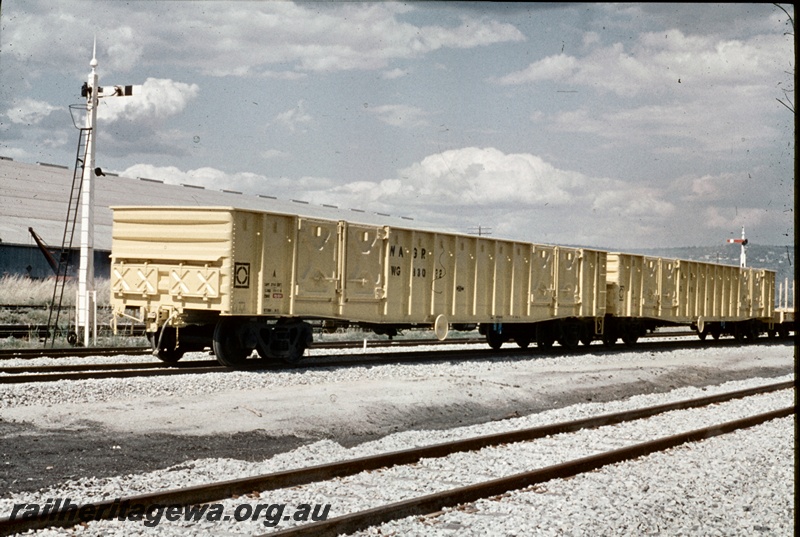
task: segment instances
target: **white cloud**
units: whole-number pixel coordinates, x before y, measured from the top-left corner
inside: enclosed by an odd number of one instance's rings
[[[538,156],[526,153],[508,154],[493,148],[468,147],[433,154],[399,171],[397,177],[374,181],[356,181],[340,184],[326,177],[270,177],[249,173],[232,174],[208,167],[185,171],[174,168],[139,164],[121,172],[122,176],[159,179],[171,184],[189,184],[218,190],[229,189],[251,194],[267,194],[282,199],[302,199],[316,205],[331,204],[344,209],[353,208],[396,215],[410,216],[434,230],[466,232],[478,226],[491,228],[492,236],[540,243],[570,244],[619,249],[658,244],[681,245],[693,244],[696,234],[718,229],[721,236],[744,225],[749,228],[785,228],[785,216],[781,208],[767,212],[752,199],[732,199],[724,205],[709,205],[708,198],[725,197],[720,191],[734,179],[724,174],[717,177],[684,177],[666,189],[650,188],[609,178],[588,176],[575,171],[559,169]],[[734,188],[741,188],[742,178],[738,178]],[[687,193],[693,184],[696,192]]]
[[[6,114],[13,123],[31,125],[37,124],[47,117],[52,112],[61,109],[45,102],[27,98],[15,102],[7,111]]]
[[[253,2],[226,4],[224,9],[199,10],[193,1],[168,5],[170,16],[157,18],[140,11],[130,12],[139,27],[149,27],[150,31],[138,41],[146,56],[158,49],[159,57],[170,57],[174,63],[195,68],[214,76],[274,75],[293,71],[272,71],[272,65],[290,65],[294,71],[331,72],[337,71],[383,69],[391,60],[413,58],[444,48],[470,48],[525,40],[523,34],[512,25],[482,18],[462,17],[458,24],[416,25],[401,20],[400,16],[417,9],[397,3],[370,2],[334,3]],[[220,36],[209,39],[209,35]]]
[[[663,199],[664,191],[650,188],[636,187],[631,188],[619,183],[616,190],[605,190],[597,192],[592,205],[592,209],[600,212],[612,218],[632,218],[664,221],[675,213],[675,205]]]
[[[233,190],[252,195],[270,195],[286,199],[295,198],[298,192],[308,192],[323,191],[332,187],[332,183],[328,178],[308,177],[293,178],[285,177],[276,178],[248,172],[230,173],[211,167],[204,167],[186,171],[173,166],[160,167],[149,164],[136,164],[118,172],[121,176],[134,178],[139,177],[160,180],[173,185],[187,184],[217,190]]]
[[[379,106],[370,107],[369,111],[376,115],[380,121],[393,126],[405,128],[423,126],[429,124],[426,118],[428,114],[423,110],[417,107],[405,105],[383,105]]]
[[[550,56],[531,64],[526,68],[520,71],[514,72],[502,77],[498,78],[497,82],[503,85],[511,85],[535,82],[541,80],[551,80],[560,81],[567,80],[574,75],[580,65],[579,60],[574,57],[561,54],[554,56]]]
[[[261,72],[261,77],[270,79],[281,80],[298,80],[308,78],[308,74],[294,71],[285,71],[265,70]]]
[[[381,75],[383,79],[390,80],[396,79],[408,75],[408,70],[397,68],[385,71]]]
[[[146,119],[160,119],[177,114],[184,110],[189,102],[197,96],[200,87],[195,84],[188,84],[167,79],[148,78],[141,87],[134,87],[134,94],[130,96],[101,98],[98,108],[98,119],[105,121],[113,121],[120,119],[131,121]]]
[[[663,32],[644,33],[631,45],[617,43],[604,47],[590,46],[586,55],[582,57],[560,54],[543,58],[522,69],[498,78],[496,82],[507,85],[532,83],[545,80],[564,82],[626,97],[656,92],[666,96],[681,95],[685,98],[687,92],[707,91],[718,92],[730,85],[773,85],[779,81],[766,79],[791,55],[791,43],[781,35],[759,35],[746,40],[722,40],[715,36],[687,36],[677,29]],[[595,44],[595,34],[587,34],[587,44]]]
[[[296,107],[280,113],[274,118],[274,122],[283,126],[292,132],[294,132],[311,123],[313,119],[311,115],[306,112],[304,103],[301,99],[298,103]]]
[[[420,162],[400,172],[408,195],[427,200],[433,199],[449,205],[486,205],[500,202],[530,204],[564,204],[571,201],[585,185],[585,178],[579,174],[558,170],[538,157],[528,154],[506,154],[494,148],[477,148],[472,147],[448,151],[428,156]]]
[[[770,212],[757,208],[739,208],[735,207],[729,208],[711,207],[707,207],[703,212],[705,222],[708,227],[718,229],[728,233],[736,230],[743,226],[747,228],[761,227],[768,228],[774,226],[774,217]],[[720,237],[724,234],[720,232]]]
[[[109,65],[102,66],[107,70],[126,72],[133,68],[142,58],[144,47],[140,40],[140,33],[129,26],[120,26],[103,33],[103,42],[107,43],[104,56]]]
[[[751,92],[752,88],[720,88],[717,96],[706,99],[695,99],[689,96],[685,99],[666,100],[659,103],[619,108],[609,107],[600,111],[588,108],[577,108],[550,116],[548,126],[558,131],[583,133],[612,141],[615,147],[645,147],[654,152],[679,156],[694,154],[698,151],[728,153],[744,144],[748,149],[771,146],[778,135],[777,129],[771,125],[765,124],[761,118],[778,105],[772,96]],[[747,102],[749,106],[743,107],[742,102]]]
[[[558,6],[553,8],[373,2],[257,2],[200,2],[152,2],[147,10],[125,2],[98,2],[82,17],[64,1],[28,0],[3,6],[0,46],[3,58],[3,153],[33,161],[72,163],[76,136],[66,112],[66,98],[74,99],[90,64],[92,36],[97,30],[101,85],[139,83],[147,76],[170,77],[149,79],[135,97],[103,99],[100,109],[99,158],[104,169],[147,160],[176,167],[141,167],[135,175],[185,183],[411,216],[462,230],[480,223],[494,228],[496,235],[569,243],[647,245],[667,236],[669,244],[705,242],[744,216],[766,229],[784,229],[790,220],[793,146],[792,116],[775,100],[793,86],[794,50],[785,15],[772,5],[682,6],[663,4]],[[232,95],[252,95],[259,108],[230,105]],[[224,172],[252,168],[279,176]]]
[[[275,149],[268,149],[261,152],[260,154],[263,158],[268,159],[282,159],[290,157],[290,154],[284,151],[279,150]]]

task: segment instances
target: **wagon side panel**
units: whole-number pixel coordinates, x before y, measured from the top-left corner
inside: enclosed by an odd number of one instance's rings
[[[557,247],[557,258],[556,279],[557,295],[555,316],[561,318],[579,316],[582,305],[582,296],[581,266],[582,260],[580,249],[564,247]]]
[[[251,278],[255,277],[259,294],[259,304],[258,311],[263,315],[274,317],[286,316],[293,312],[294,301],[293,296],[294,290],[293,279],[296,249],[296,241],[297,217],[265,213],[261,215],[261,236],[263,244],[261,248],[261,258],[258,268]]]
[[[661,259],[660,264],[660,281],[659,288],[660,290],[659,303],[661,318],[670,321],[676,320],[678,311],[678,265],[676,260],[672,259]]]
[[[385,256],[385,263],[387,267],[386,300],[383,311],[384,318],[396,322],[403,322],[407,321],[410,309],[414,306],[414,280],[412,276],[412,252],[411,245],[413,238],[413,231],[394,228],[389,231]]]
[[[606,298],[606,252],[595,250],[583,249],[580,253],[581,257],[580,278],[580,305],[579,314],[584,317],[601,317],[605,314]]]
[[[467,323],[474,322],[478,319],[477,312],[476,282],[477,268],[476,253],[477,238],[471,237],[457,236],[456,245],[453,255],[454,264],[452,284],[453,288],[452,294],[454,298],[452,302],[452,308],[450,312],[451,319],[455,322]]]
[[[263,258],[264,240],[263,233],[265,214],[259,212],[238,210],[232,212],[232,240],[230,277],[231,283],[230,289],[231,303],[230,313],[236,315],[252,315],[261,313],[262,307],[259,278],[259,274]]]
[[[341,290],[340,307],[332,312],[339,316],[349,319],[371,320],[382,319],[385,315],[383,306],[387,297],[386,250],[388,243],[389,230],[381,227],[342,223],[344,242],[342,250],[344,257],[340,271],[343,276],[340,285]]]
[[[656,319],[661,318],[661,283],[662,259],[655,257],[644,257],[641,268],[641,317]]]
[[[436,244],[435,233],[405,229],[393,228],[389,234],[386,257],[388,266],[386,312],[383,322],[412,324],[432,322],[431,315],[433,301],[431,288],[434,275],[434,261]],[[380,322],[381,318],[374,321]]]
[[[641,287],[640,268],[642,261],[642,256],[619,253],[608,254],[607,289],[607,312],[617,317],[629,317],[634,316],[639,312],[636,298],[640,295]]]
[[[547,319],[554,315],[556,300],[556,286],[557,250],[555,246],[543,245],[533,245],[532,250],[530,268],[530,319]]]
[[[529,316],[530,290],[530,270],[532,250],[530,244],[522,243],[513,243],[508,246],[512,249],[511,260],[511,271],[509,289],[510,296],[508,309],[510,317],[516,320],[527,320]]]
[[[456,277],[456,254],[458,247],[458,239],[455,235],[447,234],[434,234],[434,248],[431,261],[432,267],[430,286],[432,310],[431,314],[437,317],[442,314],[446,320],[454,321],[453,313],[455,310],[456,294],[464,294],[463,290],[459,292],[455,288],[454,284]]]

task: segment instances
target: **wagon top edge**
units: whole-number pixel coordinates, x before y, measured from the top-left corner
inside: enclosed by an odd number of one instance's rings
[[[311,216],[295,213],[226,206],[129,206],[122,205],[110,207],[114,213],[114,221],[118,222],[117,213],[128,212],[147,212],[164,211],[190,213],[204,212],[225,213],[247,213],[282,217],[299,218],[311,222],[331,222],[344,223],[355,226],[364,226],[372,228],[384,228],[389,230],[433,234],[493,242],[521,245],[529,245],[538,247],[557,248],[563,251],[576,251],[606,254],[607,250],[595,247],[573,246],[496,237],[489,237],[448,230],[438,230],[426,228],[388,224],[382,225],[358,221],[357,219],[340,219]]]
[[[667,257],[655,255],[644,254],[613,251],[608,251],[607,254],[609,258],[620,257],[633,257],[643,259],[666,261],[682,263],[689,263],[699,265],[704,265],[736,269],[764,271],[777,274],[777,271],[773,269],[749,266],[743,268],[737,265],[718,263],[719,262],[693,260],[681,258]]]

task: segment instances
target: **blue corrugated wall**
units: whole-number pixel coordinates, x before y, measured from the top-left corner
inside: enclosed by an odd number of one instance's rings
[[[19,276],[25,276],[37,279],[52,277],[54,273],[41,251],[35,246],[4,244],[0,244],[0,277],[8,275]],[[110,251],[94,250],[94,269],[96,278],[108,279],[110,275]],[[78,276],[79,250],[71,250],[70,261],[70,266],[68,274],[72,276]],[[54,257],[58,258],[58,251],[51,248]]]

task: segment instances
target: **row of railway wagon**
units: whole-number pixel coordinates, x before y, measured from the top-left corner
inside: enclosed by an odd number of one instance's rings
[[[263,358],[296,364],[312,341],[312,321],[331,327],[355,325],[391,336],[407,328],[431,328],[440,340],[451,330],[479,329],[493,349],[510,340],[525,348],[532,342],[545,349],[557,342],[568,349],[600,339],[609,346],[621,339],[630,346],[646,333],[662,326],[691,326],[702,339],[729,334],[740,340],[757,338],[763,332],[786,334],[791,327],[775,319],[775,273],[769,270],[512,241],[222,207],[114,207],[110,301],[116,315],[144,323],[155,354],[167,362],[177,361],[186,352],[211,347],[219,363],[233,367],[244,366],[254,350]]]

